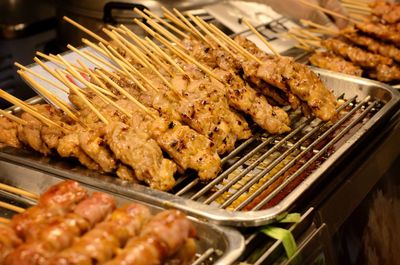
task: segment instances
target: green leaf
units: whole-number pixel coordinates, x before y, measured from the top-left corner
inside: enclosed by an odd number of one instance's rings
[[[270,226],[268,226],[264,228],[260,231],[262,232],[268,236],[277,240],[281,240],[285,250],[286,254],[289,259],[295,254],[297,250],[297,246],[294,238],[291,232],[288,230],[282,228]]]
[[[299,213],[293,213],[286,215],[283,219],[278,222],[282,223],[296,223],[300,222],[301,216]]]

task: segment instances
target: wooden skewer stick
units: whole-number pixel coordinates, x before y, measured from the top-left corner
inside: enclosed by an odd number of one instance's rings
[[[289,32],[287,32],[287,36],[290,38],[294,39],[295,40],[301,45],[309,49],[310,50],[312,50],[311,46],[309,46],[309,44],[302,39],[298,37],[294,34]]]
[[[336,12],[330,10],[322,7],[316,4],[311,3],[306,0],[297,0],[301,3],[308,6],[316,9],[333,16],[347,20],[354,23],[358,23],[358,21],[356,21],[346,16]]]
[[[49,99],[61,109],[72,119],[77,122],[79,122],[79,120],[77,116],[68,108],[62,100],[61,100],[55,95],[51,93],[42,86],[37,82],[26,74],[20,70],[18,73],[21,77],[25,80]]]
[[[84,32],[91,36],[100,42],[105,43],[103,44],[108,44],[108,41],[107,41],[101,37],[85,27],[71,19],[66,16],[64,16],[63,19],[69,23],[73,25]]]
[[[12,205],[8,203],[1,201],[0,202],[0,207],[13,211],[19,213],[21,213],[25,211],[25,209],[17,206]]]
[[[0,114],[13,121],[22,125],[27,125],[28,123],[28,122],[8,112],[4,110],[0,109]]]
[[[46,82],[64,92],[68,94],[69,92],[65,87],[45,77],[30,69],[16,62],[15,61],[14,65],[23,70],[33,75]]]
[[[248,27],[266,46],[277,56],[281,56],[269,42],[270,41],[267,41],[265,37],[262,36],[246,18],[243,18],[242,20]]]
[[[183,32],[181,31],[177,28],[173,26],[169,23],[168,23],[152,12],[146,9],[145,8],[144,12],[152,17],[171,30],[178,34],[183,38],[188,38],[189,36]]]
[[[288,32],[290,32],[300,37],[305,38],[317,40],[319,40],[321,39],[308,31],[302,28],[293,28]]]
[[[39,195],[34,193],[29,192],[25,190],[11,186],[1,183],[0,184],[0,189],[8,192],[16,194],[22,196],[30,198],[35,200],[39,199]]]
[[[371,13],[372,9],[370,7],[366,6],[354,5],[355,4],[342,3],[343,6],[350,9],[354,10],[358,10],[363,11],[367,13]]]
[[[136,44],[140,46],[141,50],[123,37],[119,35],[120,40],[126,45],[129,49],[128,53],[140,63],[145,68],[152,70],[155,74],[159,76],[168,87],[172,87],[168,80],[156,69],[154,65],[150,63],[148,59],[151,59],[155,61],[159,64],[172,76],[172,74],[166,66],[161,62],[159,58],[150,52],[147,52],[146,55],[141,51],[145,51],[148,51],[148,47],[146,41],[142,40],[135,34],[129,30],[129,29],[122,25],[121,27],[125,31],[127,36],[133,40]]]
[[[83,101],[99,118],[102,121],[107,125],[109,124],[108,120],[100,113],[100,111],[96,109],[92,103],[90,103],[88,99],[81,93],[79,89],[77,89],[74,85],[70,85],[70,87],[74,92],[74,93],[78,95]],[[72,74],[78,79],[84,83],[88,84],[89,83],[90,85],[90,82],[88,82],[71,66],[70,65],[61,55],[58,55],[61,60],[67,65],[67,70]]]
[[[184,23],[195,33],[195,36],[199,36],[201,39],[202,40],[210,46],[211,48],[216,49],[216,47],[203,36],[190,22],[190,21],[187,20],[183,14],[179,12],[176,8],[173,8],[173,10]]]
[[[180,39],[179,39],[171,33],[159,25],[150,17],[139,9],[135,8],[134,11],[141,16],[146,19],[149,24],[150,25],[156,30],[172,41],[179,45],[180,43]]]
[[[132,115],[121,107],[114,101],[109,98],[102,93],[100,92],[92,86],[88,87],[97,94],[102,100],[108,104],[110,104],[113,106],[122,113],[126,115],[128,118],[132,118]],[[101,87],[106,90],[107,88],[105,84],[98,78],[96,74],[95,75],[93,70],[92,72],[86,65],[85,66],[82,62],[78,60],[78,64],[80,64],[89,74],[97,84]]]
[[[331,28],[318,24],[308,20],[301,19],[300,21],[303,25],[310,26],[311,26],[318,29],[323,30],[329,34],[333,34],[335,35],[340,34],[340,32]]]
[[[107,63],[105,60],[101,61],[99,57],[97,57],[94,55],[90,56],[84,53],[78,49],[73,46],[69,44],[66,47],[75,52],[90,62],[91,62],[98,67],[103,68],[104,68],[104,66],[112,68],[110,65],[112,65],[111,63]]]
[[[57,127],[62,130],[64,130],[64,128],[59,125],[38,112],[30,106],[13,96],[4,91],[5,90],[0,89],[0,97],[15,105],[19,107],[26,112],[30,114],[36,118],[43,123],[50,127]]]
[[[164,16],[180,27],[188,32],[189,32],[194,35],[196,35],[196,33],[189,27],[178,18],[170,11],[164,7],[162,5],[161,9],[163,10],[164,14]]]
[[[155,119],[157,119],[157,116],[153,113],[146,107],[142,104],[135,98],[124,89],[117,84],[113,81],[107,76],[98,69],[94,70],[100,75],[101,75],[103,79],[104,79],[122,94],[127,98],[137,105],[140,109],[150,116]]]
[[[225,46],[225,44],[212,34],[207,28],[207,23],[197,17],[193,16],[192,14],[188,14],[191,19],[195,22],[195,24],[201,28],[203,32],[204,32],[214,41],[222,48],[227,52],[234,58],[238,57],[237,56],[236,54],[232,52],[229,48]]]
[[[0,217],[0,223],[2,223],[6,225],[9,225],[11,222],[12,221],[8,219],[3,217]]]

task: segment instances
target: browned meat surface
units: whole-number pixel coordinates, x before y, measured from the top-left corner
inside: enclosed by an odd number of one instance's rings
[[[176,170],[176,164],[171,161],[171,160],[163,158],[162,152],[156,141],[152,139],[146,131],[142,130],[138,130],[123,123],[119,122],[115,122],[108,125],[107,130],[107,142],[117,159],[130,166],[134,169],[135,175],[137,179],[145,182],[152,188],[160,190],[170,190],[175,184],[174,174]]]
[[[390,23],[395,23],[400,22],[400,4],[398,3],[392,3],[382,0],[378,0],[380,1],[376,1],[369,4],[372,9],[372,14],[384,20],[385,22]]]
[[[380,81],[385,82],[399,81],[400,79],[400,67],[396,65],[391,66],[385,65],[379,65],[378,67],[369,73],[370,77],[371,77]]]
[[[78,132],[79,138],[79,142],[80,146],[85,153],[94,161],[99,165],[104,172],[112,172],[116,168],[117,164],[116,158],[106,144],[106,140],[105,137],[106,133],[106,129],[104,125],[95,126],[93,124],[92,127],[88,129],[83,129]]]
[[[147,223],[150,218],[150,213],[147,207],[137,204],[130,204],[113,212],[109,218],[103,222],[98,224],[91,230],[80,238],[70,247],[60,252],[50,259],[48,263],[50,265],[85,264],[104,264],[106,261],[111,260],[116,253],[118,248],[125,245],[127,240],[136,235],[139,234],[143,226]]]
[[[400,49],[398,48],[394,45],[386,43],[364,35],[358,34],[354,29],[350,29],[342,33],[342,35],[349,41],[355,44],[363,47],[367,49],[372,52],[377,53],[383,56],[389,57],[398,62],[400,62]]]
[[[201,180],[210,180],[216,177],[221,168],[221,161],[215,150],[214,144],[206,137],[183,125],[176,121],[173,121],[160,118],[156,121],[149,124],[149,131],[161,148],[171,156],[176,163],[184,169],[188,169],[190,168],[196,170]]]
[[[80,145],[78,131],[79,127],[78,129],[71,133],[64,136],[64,137],[60,138],[58,148],[57,146],[57,151],[60,156],[65,157],[74,157],[78,159],[80,163],[90,169],[96,170],[100,170],[100,166],[93,160],[81,149]]]
[[[36,225],[55,216],[63,216],[78,203],[87,197],[87,193],[76,181],[66,181],[51,187],[41,196],[37,205],[30,208],[21,214],[16,215],[12,218],[11,225],[13,228],[21,238],[25,238],[29,230]]]
[[[116,174],[120,179],[125,180],[131,182],[138,183],[138,181],[133,170],[133,169],[128,166],[121,164],[117,167]]]
[[[321,41],[322,46],[328,50],[339,56],[343,57],[350,60],[353,63],[362,67],[371,68],[376,67],[381,64],[385,64],[389,65],[393,63],[393,59],[377,54],[367,52],[357,47],[348,44],[340,40],[336,39],[329,39]]]
[[[94,192],[92,196],[80,202],[76,207],[73,212],[63,216],[57,216],[37,225],[30,230],[25,244],[21,245],[9,255],[7,257],[6,264],[31,265],[35,265],[46,264],[48,259],[57,252],[62,250],[72,245],[76,238],[87,232],[92,226],[101,221],[115,209],[115,202],[112,196],[99,192]]]
[[[9,146],[17,148],[21,148],[22,146],[21,142],[20,141],[17,136],[18,130],[18,124],[12,121],[5,117],[1,116],[0,119],[0,146]]]
[[[20,116],[23,120],[27,121],[27,125],[19,125],[18,130],[18,137],[20,141],[29,146],[33,149],[45,155],[49,155],[51,151],[43,141],[41,137],[41,131],[44,126],[41,122],[30,114],[25,112]]]
[[[183,247],[189,239],[195,236],[195,230],[193,226],[183,213],[173,210],[169,210],[156,215],[146,226],[139,237],[134,238],[128,242],[127,246],[111,261],[105,264],[110,265],[129,265],[133,264],[137,265],[146,264],[163,264],[167,259],[175,254]],[[189,261],[195,256],[186,257]]]
[[[400,36],[398,28],[396,28],[396,26],[385,25],[376,23],[367,22],[365,23],[359,23],[355,25],[357,29],[367,34],[378,38],[383,40],[392,42],[394,44],[399,47],[400,45]]]
[[[10,226],[2,224],[0,224],[0,264],[4,264],[4,260],[6,256],[10,253],[17,247],[21,244],[22,244],[22,240],[17,236],[15,232]]]
[[[362,75],[362,70],[360,67],[356,66],[350,62],[347,61],[341,57],[332,54],[328,52],[324,52],[318,51],[316,52],[310,56],[309,60],[314,66],[333,71],[351,75],[360,76]]]

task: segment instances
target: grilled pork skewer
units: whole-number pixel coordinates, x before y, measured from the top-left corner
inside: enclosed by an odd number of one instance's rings
[[[193,226],[182,212],[171,210],[160,213],[153,217],[143,230],[139,236],[130,240],[125,247],[113,260],[106,263],[106,265],[126,265],[155,264],[162,264],[170,257],[177,253],[186,243],[189,240],[195,236],[195,231]]]
[[[382,0],[378,0],[369,4],[369,5],[372,9],[372,14],[380,19],[381,19],[386,22],[392,24],[400,22],[400,4],[396,3],[390,3],[386,1]]]
[[[361,68],[347,61],[341,57],[339,56],[334,55],[328,52],[325,52],[317,51],[310,56],[309,61],[315,66],[337,72],[348,74],[350,75],[361,76],[363,71]]]
[[[335,54],[336,54],[350,60],[353,63],[362,67],[370,68],[374,68],[381,64],[390,65],[394,62],[392,59],[380,55],[367,52],[361,49],[350,45],[340,40],[336,39],[328,39],[320,42],[322,46]]]
[[[25,239],[31,227],[32,227],[50,218],[57,216],[63,216],[78,203],[87,197],[87,192],[77,182],[71,181],[66,181],[51,187],[41,196],[37,205],[30,208],[21,214],[14,216],[11,221],[11,225],[19,237]]]
[[[359,30],[363,32],[368,35],[370,35],[379,39],[391,42],[392,43],[398,47],[400,47],[400,36],[398,26],[395,25],[397,24],[389,25],[377,24],[370,22],[366,22],[368,23],[359,23],[355,24],[355,27]]]
[[[0,264],[4,264],[4,260],[6,256],[10,253],[16,248],[23,243],[22,241],[17,235],[13,229],[9,226],[4,224],[0,224]]]
[[[21,245],[8,255],[5,260],[5,264],[25,265],[36,265],[45,264],[50,257],[56,253],[72,245],[75,240],[90,229],[97,223],[101,221],[115,209],[115,202],[112,196],[99,192],[94,192],[92,196],[78,203],[73,212],[69,213],[64,216],[58,216],[45,221],[31,228],[26,238],[26,243]]]
[[[82,264],[103,264],[107,261],[112,259],[116,252],[120,247],[125,245],[127,240],[137,235],[138,235],[150,218],[150,213],[148,208],[139,204],[132,203],[116,210],[103,222],[99,223],[95,227],[80,238],[70,247],[60,252],[50,259],[48,263],[49,265]]]
[[[378,67],[368,73],[370,77],[371,77],[380,81],[385,82],[399,81],[400,79],[400,67],[397,65],[390,66],[386,65],[378,65]]]

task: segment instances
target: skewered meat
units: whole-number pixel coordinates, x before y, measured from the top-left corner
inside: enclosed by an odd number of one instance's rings
[[[258,66],[253,62],[243,62],[248,65],[242,68],[245,71],[252,67],[257,67],[256,77],[263,79],[266,82],[279,88],[284,90],[288,87],[292,93],[303,101],[305,101],[315,114],[319,118],[326,121],[333,119],[336,115],[336,100],[334,96],[324,85],[317,75],[310,70],[307,66],[297,63],[292,59],[287,57],[279,56],[272,57],[267,55],[260,50],[250,41],[238,35],[235,39],[240,45],[249,51],[254,53],[263,63]]]
[[[54,186],[53,186],[41,196],[37,205],[27,210],[21,214],[17,215],[12,218],[11,225],[18,235],[18,236],[24,239],[30,228],[54,216],[62,216],[79,202],[87,197],[87,193],[77,182],[71,181],[66,181]]]
[[[21,148],[22,146],[21,142],[20,141],[17,136],[18,130],[18,124],[12,121],[5,117],[0,117],[0,146],[9,146],[17,148]]]
[[[365,33],[369,35],[371,35],[380,39],[392,42],[394,44],[399,47],[400,45],[400,35],[398,30],[396,27],[398,26],[393,26],[380,24],[370,23],[356,23],[356,28]]]
[[[17,236],[15,232],[10,226],[2,224],[0,224],[0,264],[3,264],[5,257],[21,244],[22,244],[22,240]]]
[[[184,169],[193,169],[197,171],[200,179],[203,181],[207,181],[216,177],[221,168],[221,160],[215,150],[214,144],[206,137],[185,126],[178,122],[161,118],[154,122],[149,123],[149,132],[154,138],[164,151],[168,153],[173,158],[176,163]]]
[[[80,163],[90,169],[95,170],[100,170],[100,166],[94,161],[81,149],[79,141],[79,136],[77,131],[75,131],[70,133],[59,139],[59,143],[57,147],[57,151],[60,156],[65,157],[74,157],[78,159]]]
[[[69,213],[64,216],[58,216],[32,227],[26,240],[27,243],[21,245],[6,257],[6,264],[11,265],[37,265],[46,264],[48,259],[57,252],[62,250],[72,245],[76,238],[89,230],[94,225],[102,220],[115,209],[115,202],[112,196],[99,192],[94,192],[92,196],[80,202],[75,208],[73,213]]]
[[[195,230],[184,214],[178,211],[171,210],[169,211],[165,211],[152,218],[152,219],[143,230],[140,236],[130,240],[125,248],[111,261],[105,264],[110,265],[123,265],[156,264],[162,264],[170,257],[177,253],[186,243],[189,239],[195,236]]]
[[[390,23],[395,23],[400,22],[400,4],[396,3],[390,3],[386,1],[382,0],[378,0],[380,1],[376,1],[369,4],[372,9],[372,14],[384,20],[385,22]]]
[[[356,66],[350,62],[346,61],[342,57],[336,56],[328,52],[322,52],[318,51],[312,54],[309,59],[312,64],[318,67],[338,72],[351,75],[360,76],[362,75],[362,70],[360,67]]]
[[[321,41],[322,46],[332,52],[349,60],[355,64],[363,67],[372,68],[376,67],[381,64],[389,65],[393,63],[392,59],[380,55],[367,52],[357,47],[352,46],[340,40],[336,39],[329,39]]]
[[[48,265],[84,264],[102,264],[112,258],[115,254],[118,248],[125,245],[127,240],[136,235],[140,232],[142,228],[148,221],[150,217],[150,213],[147,207],[134,203],[128,205],[113,212],[109,218],[105,221],[96,225],[94,228],[77,240],[71,247],[62,251],[50,259]]]
[[[371,77],[383,82],[389,82],[396,81],[400,80],[400,67],[396,65],[391,66],[385,65],[378,65],[378,67],[369,73]]]
[[[131,166],[135,170],[135,174],[138,179],[147,183],[154,189],[163,190],[169,190],[176,184],[173,175],[176,170],[176,165],[172,161],[163,158],[162,152],[156,141],[150,138],[149,134],[141,130],[136,130],[132,127],[120,122],[112,122],[107,128],[107,142],[116,157],[124,163]]]
[[[393,59],[398,62],[400,62],[400,49],[398,48],[394,45],[385,43],[363,35],[359,34],[351,28],[351,29],[344,31],[342,34],[347,40],[357,45],[364,47],[370,51],[376,53],[377,53],[383,56],[389,57]]]

